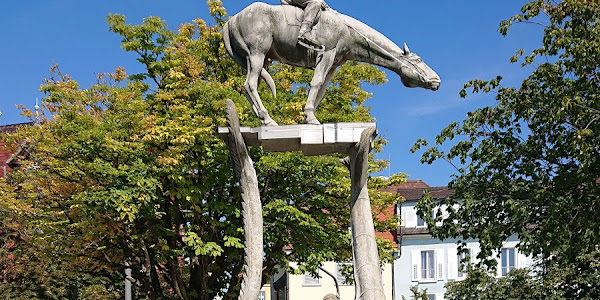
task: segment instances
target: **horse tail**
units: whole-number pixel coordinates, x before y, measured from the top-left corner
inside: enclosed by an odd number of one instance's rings
[[[267,70],[263,68],[261,71],[260,76],[265,82],[268,86],[272,93],[273,99],[276,99],[276,87],[274,81],[270,75],[267,71]]]
[[[224,26],[222,31],[223,37],[224,45],[227,51],[234,61],[235,62],[247,70],[248,68],[246,60],[242,56],[235,52],[231,44],[231,35],[233,34],[234,38],[238,38],[236,37],[240,34],[235,32],[230,31],[230,24],[235,31],[236,19],[234,15]],[[267,71],[263,68],[260,74],[260,79],[264,80],[268,86],[272,93],[273,99],[276,99],[276,87],[273,79]],[[247,57],[249,54],[249,49],[242,44],[241,46],[245,52]]]

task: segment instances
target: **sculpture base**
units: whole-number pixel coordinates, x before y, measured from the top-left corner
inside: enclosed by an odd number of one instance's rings
[[[356,145],[360,140],[362,132],[367,128],[376,127],[376,123],[334,123],[330,124],[312,125],[308,124],[254,127],[241,127],[241,132],[247,146],[262,146],[265,151],[272,152],[302,151],[305,155],[309,156],[339,153],[348,153],[352,146]],[[228,127],[219,127],[218,131],[222,138],[226,139],[229,132]]]

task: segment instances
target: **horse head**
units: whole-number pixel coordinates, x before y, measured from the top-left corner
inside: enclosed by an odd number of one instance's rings
[[[403,52],[399,59],[402,65],[399,73],[402,83],[407,87],[419,87],[429,89],[435,91],[440,87],[441,80],[437,73],[430,68],[417,54],[411,52],[405,43],[404,46]]]

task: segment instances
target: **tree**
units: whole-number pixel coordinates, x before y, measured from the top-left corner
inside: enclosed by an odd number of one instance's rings
[[[410,299],[413,300],[428,300],[427,291],[427,289],[423,290],[419,290],[418,285],[414,285],[416,286],[412,286],[409,288],[412,294]],[[403,296],[402,295],[402,300],[406,300],[407,299]]]
[[[8,251],[14,255],[41,253],[39,261],[29,262],[24,256],[20,261],[22,268],[8,267],[10,295],[27,292],[35,285],[39,291],[30,298],[83,298],[81,290],[73,289],[61,295],[48,295],[67,286],[58,273],[44,267],[57,265],[84,285],[105,281],[110,282],[104,290],[97,284],[84,293],[90,297],[109,297],[120,289],[125,261],[132,266],[136,298],[165,299],[213,299],[216,295],[228,299],[237,299],[243,266],[241,199],[226,145],[216,133],[216,126],[225,126],[225,99],[232,98],[238,107],[242,124],[248,126],[260,124],[242,95],[245,74],[227,55],[221,41],[221,28],[226,20],[226,13],[220,1],[207,1],[216,25],[210,26],[200,19],[180,26],[177,32],[169,31],[165,22],[156,17],[148,17],[139,25],[128,25],[122,15],[108,15],[110,30],[122,36],[122,47],[139,55],[138,59],[146,68],[145,72],[129,76],[119,67],[112,73],[99,75],[97,84],[82,89],[77,82],[54,67],[48,80],[42,87],[46,117],[39,126],[29,127],[5,138],[14,145],[24,143],[27,149],[20,158],[23,165],[0,184],[5,193],[0,202],[0,218],[18,224],[13,233],[19,244]],[[351,259],[349,227],[349,174],[337,155],[305,157],[300,153],[274,154],[252,147],[251,155],[258,171],[265,225],[264,278],[278,266],[287,266],[291,260],[300,264],[294,273],[313,272],[324,260],[347,261]],[[326,122],[373,120],[364,102],[371,96],[360,88],[365,83],[380,84],[385,81],[385,74],[373,66],[353,63],[341,67],[328,90],[320,119]],[[278,83],[278,98],[264,103],[279,124],[295,124],[302,121],[302,110],[312,72],[275,63],[269,70]],[[395,176],[391,181],[371,180],[374,216],[398,200],[398,196],[374,192],[380,187],[402,181],[404,176]],[[393,217],[375,222],[378,231],[394,230],[397,220]],[[384,261],[391,261],[390,243],[380,239],[380,254]],[[385,162],[372,160],[370,166],[374,172],[386,166]],[[380,149],[386,141],[377,140],[375,148]],[[45,280],[55,280],[55,285],[39,284]],[[7,259],[0,251],[0,266]],[[271,94],[261,86],[265,99]],[[290,253],[282,251],[287,246],[293,247]],[[39,271],[42,275],[30,276]]]
[[[520,87],[506,87],[501,85],[501,76],[491,80],[472,80],[466,84],[461,96],[467,96],[467,90],[477,93],[494,93],[494,105],[471,111],[463,121],[450,124],[436,138],[437,145],[451,143],[450,151],[444,152],[436,146],[427,148],[421,161],[428,163],[441,159],[461,164],[448,186],[454,191],[451,197],[438,203],[427,197],[419,204],[420,214],[429,223],[433,235],[442,239],[452,237],[479,239],[482,250],[479,255],[489,266],[494,265],[493,261],[484,259],[502,246],[502,242],[511,235],[517,235],[520,241],[518,248],[525,253],[538,258],[543,270],[537,279],[556,283],[553,288],[561,291],[566,298],[595,299],[600,297],[599,271],[598,267],[600,238],[598,212],[600,208],[600,51],[600,5],[598,1],[571,0],[557,1],[536,0],[523,5],[522,12],[500,23],[500,33],[506,35],[511,27],[519,23],[540,24],[544,32],[541,46],[523,58],[524,51],[520,49],[510,62],[521,61],[523,66],[531,66],[534,70],[522,83]],[[433,218],[424,213],[438,207],[447,208],[447,219],[442,220],[442,210]],[[428,143],[421,140],[415,144],[415,151]],[[435,227],[436,221],[441,221],[443,226]]]
[[[519,269],[511,271],[505,276],[498,278],[489,274],[481,269],[474,269],[464,281],[450,282],[446,285],[447,290],[446,295],[447,299],[451,300],[472,299],[489,300],[512,299],[561,299],[553,296],[551,286],[547,286],[548,289],[542,289],[538,286],[539,282],[534,279],[525,269]]]

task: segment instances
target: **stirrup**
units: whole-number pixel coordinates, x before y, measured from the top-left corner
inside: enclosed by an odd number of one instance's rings
[[[308,49],[316,51],[321,52],[325,51],[325,46],[320,44],[317,42],[308,38],[304,37],[299,37],[298,40],[298,44],[299,44]]]

